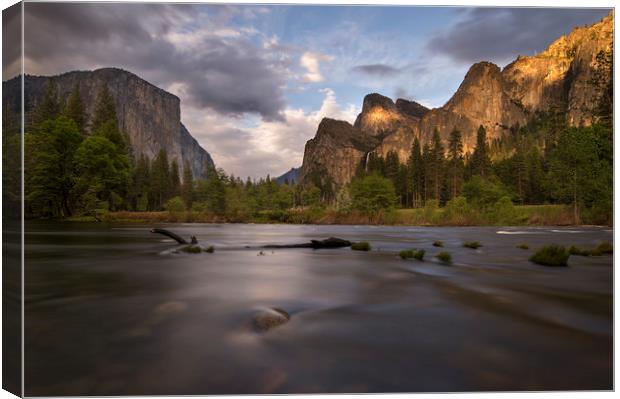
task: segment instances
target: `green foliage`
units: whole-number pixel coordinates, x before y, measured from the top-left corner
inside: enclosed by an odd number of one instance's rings
[[[183,179],[181,187],[181,195],[187,207],[192,208],[194,185],[193,176],[191,167],[188,161],[185,161],[183,168]]]
[[[517,245],[516,248],[523,249],[523,250],[527,250],[529,249],[529,245],[524,243]]]
[[[413,258],[419,260],[419,261],[423,261],[425,253],[425,250],[421,249],[414,249],[416,248],[412,249],[400,251],[399,256],[403,259]]]
[[[503,197],[510,197],[507,189],[499,182],[493,179],[486,179],[481,176],[475,175],[463,186],[463,193],[469,203],[483,210],[487,210],[499,201]]]
[[[210,247],[207,247],[204,251],[207,253],[214,253],[214,247],[212,246],[208,246]]]
[[[380,176],[374,174],[354,180],[351,186],[352,207],[367,214],[376,214],[378,211],[390,209],[395,205],[396,197],[393,184],[390,180]]]
[[[64,112],[64,114],[67,118],[72,119],[75,123],[78,129],[82,133],[86,132],[85,131],[87,119],[82,98],[80,93],[79,86],[76,84],[71,94],[68,99]]]
[[[451,253],[443,251],[445,252],[441,252],[434,256],[437,258],[441,261],[445,263],[449,264],[452,262],[452,258]]]
[[[166,201],[164,208],[168,211],[171,212],[182,212],[186,211],[186,206],[183,200],[180,196],[176,196]]]
[[[371,247],[369,243],[367,242],[354,242],[356,243],[352,243],[351,248],[352,250],[363,251],[370,251],[371,249]]]
[[[548,245],[550,246],[545,246],[536,251],[529,259],[531,262],[542,265],[547,266],[567,266],[567,262],[570,255],[566,248],[562,246],[556,245]]]
[[[434,241],[432,245],[435,247],[442,247],[444,246],[443,241],[435,240],[437,241]]]
[[[595,256],[599,256],[607,254],[613,254],[613,246],[611,243],[607,242],[602,242],[604,243],[599,244],[596,248],[591,251],[591,255]]]
[[[569,254],[571,255],[584,256],[588,256],[592,255],[592,251],[587,250],[583,250],[573,245],[568,250]]]
[[[468,241],[463,243],[463,247],[473,249],[477,249],[481,247],[483,245],[476,241]]]
[[[491,163],[486,133],[486,129],[480,124],[477,135],[476,145],[471,158],[471,165],[472,175],[478,175],[484,177],[489,176],[491,171]]]
[[[191,253],[193,254],[200,253],[202,252],[202,248],[200,246],[194,245],[189,245],[182,247],[180,250],[187,253]]]

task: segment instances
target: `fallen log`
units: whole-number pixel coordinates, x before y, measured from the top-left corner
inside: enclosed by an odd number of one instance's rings
[[[273,249],[292,248],[302,248],[325,249],[335,248],[350,247],[352,242],[339,238],[331,237],[324,240],[312,240],[308,243],[292,244],[266,245],[261,248]]]
[[[161,234],[173,239],[179,243],[180,244],[189,244],[187,241],[178,235],[165,229],[154,228],[149,231],[152,233],[156,233]],[[197,244],[197,239],[193,236],[192,235],[191,243],[193,244]]]

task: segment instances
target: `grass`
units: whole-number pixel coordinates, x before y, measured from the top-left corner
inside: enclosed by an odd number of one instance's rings
[[[407,225],[430,226],[471,226],[504,225],[508,224],[516,226],[539,225],[573,225],[573,212],[571,206],[561,205],[514,205],[514,215],[508,220],[502,219],[500,224],[491,213],[486,213],[476,209],[470,209],[466,212],[455,212],[439,207],[396,209],[389,211],[380,211],[371,215],[356,211],[342,211],[331,207],[323,208],[294,208],[278,211],[259,211],[254,214],[232,215],[215,215],[206,211],[194,211],[190,210],[177,212],[162,211],[158,212],[134,212],[130,211],[108,212],[100,218],[106,222],[160,223],[167,222],[200,223],[281,223],[335,225],[351,224],[374,225]],[[94,221],[93,217],[82,217],[76,216],[66,220],[90,222]],[[587,224],[588,220],[582,220]]]
[[[352,242],[351,248],[352,250],[361,251],[370,251],[371,249],[371,245],[367,242],[354,242],[353,244]]]
[[[549,266],[567,266],[567,262],[570,256],[569,250],[568,252],[564,246],[554,245],[545,246],[536,251],[529,259],[532,262],[540,265]]]
[[[516,248],[523,249],[523,250],[527,250],[529,249],[529,245],[524,243],[517,245]]]
[[[452,258],[451,253],[443,251],[445,252],[441,252],[434,256],[437,258],[441,261],[448,264],[452,262]]]
[[[470,241],[463,243],[463,247],[473,249],[477,249],[481,247],[483,245],[476,241]]]
[[[583,256],[590,256],[592,255],[592,251],[587,250],[583,250],[573,245],[568,250],[568,251],[570,255]]]
[[[420,261],[423,261],[425,253],[425,250],[421,249],[414,249],[416,248],[412,249],[400,251],[399,256],[403,259],[407,259],[412,258],[416,259]]]
[[[434,241],[432,245],[435,247],[443,247],[443,242],[438,240],[436,241]]]
[[[593,257],[594,256],[598,256],[608,254],[613,254],[613,246],[611,243],[607,242],[603,242],[597,246],[592,252]]]
[[[198,246],[192,245],[188,245],[181,248],[181,251],[188,253],[200,253],[202,252],[202,248]]]

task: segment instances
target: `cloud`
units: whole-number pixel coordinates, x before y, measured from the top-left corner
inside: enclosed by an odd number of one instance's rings
[[[210,150],[216,164],[236,176],[257,178],[272,174],[283,173],[293,167],[301,166],[303,156],[303,152],[306,141],[314,137],[318,125],[323,117],[345,120],[352,123],[359,112],[359,108],[353,105],[342,106],[338,103],[335,92],[330,88],[320,90],[324,97],[319,110],[308,111],[298,108],[286,108],[283,112],[283,120],[276,121],[256,120],[247,117],[235,119],[215,114],[206,114],[195,108],[185,109],[183,116],[184,123],[191,132],[197,131],[196,138]],[[209,126],[208,132],[201,133],[199,126]]]
[[[232,18],[247,17],[252,18],[265,11],[224,6],[210,6],[206,8],[193,5],[86,3],[27,3],[26,8],[26,23],[30,28],[26,32],[26,72],[32,74],[55,74],[76,69],[91,69],[107,66],[116,66],[132,71],[161,87],[177,84],[185,87],[186,97],[182,97],[183,103],[214,110],[224,114],[237,115],[254,112],[267,120],[283,119],[281,113],[285,106],[283,90],[286,82],[287,57],[267,51],[251,39],[254,31],[237,29],[231,22]]]
[[[320,70],[320,62],[331,62],[333,59],[333,57],[324,54],[309,52],[305,52],[300,59],[300,66],[306,69],[306,72],[304,76],[304,81],[309,83],[313,83],[320,82],[324,80]]]
[[[561,35],[569,33],[574,26],[589,24],[597,21],[609,13],[610,9],[569,9],[547,8],[472,8],[460,10],[462,17],[460,21],[446,31],[435,34],[427,43],[426,50],[431,53],[444,54],[455,60],[467,63],[471,63],[486,60],[504,64],[514,59],[516,54],[527,55],[541,51]]]
[[[384,64],[369,64],[365,65],[359,65],[350,69],[354,72],[363,74],[367,75],[383,77],[388,76],[393,76],[398,74],[402,71],[397,68]]]
[[[2,48],[3,68],[3,81],[17,75],[21,72],[21,64],[20,60],[21,52],[21,3],[16,4],[2,11],[2,20],[3,42]]]

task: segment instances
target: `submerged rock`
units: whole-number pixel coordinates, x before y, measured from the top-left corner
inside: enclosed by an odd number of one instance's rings
[[[281,309],[277,308],[266,308],[259,311],[254,317],[252,321],[252,325],[254,329],[259,332],[264,332],[268,331],[277,326],[284,324],[290,320],[290,315],[285,311]]]

